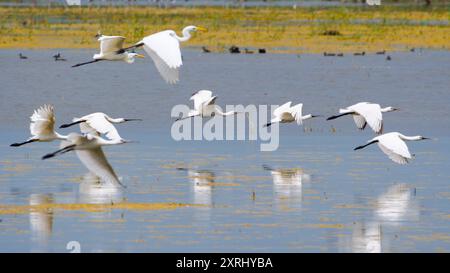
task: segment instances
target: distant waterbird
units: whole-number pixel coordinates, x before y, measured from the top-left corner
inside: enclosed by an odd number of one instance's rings
[[[118,124],[130,121],[141,121],[141,119],[113,118],[104,113],[100,112],[96,112],[79,118],[74,118],[71,123],[61,125],[60,128],[66,128],[78,124],[80,125],[81,132],[87,134],[92,134],[97,136],[104,135],[109,139],[112,140],[116,139],[121,140],[122,138],[113,124]]]
[[[377,143],[379,147],[390,159],[396,163],[401,164],[407,164],[412,158],[405,141],[416,141],[430,139],[422,136],[406,136],[400,133],[396,132],[392,132],[381,135],[369,140],[367,144],[356,147],[354,150],[362,149],[370,145]]]
[[[210,53],[211,52],[207,47],[203,46],[202,47],[202,51],[205,53]]]
[[[30,132],[32,136],[27,140],[23,142],[19,143],[14,143],[9,146],[14,147],[18,147],[28,143],[37,142],[48,142],[59,139],[60,140],[64,140],[68,137],[60,134],[54,130],[55,120],[54,107],[51,105],[44,105],[34,111],[33,115],[30,118]]]
[[[356,56],[364,56],[365,55],[365,51],[361,52],[357,52],[352,55]]]
[[[53,56],[54,60],[57,61],[66,61],[66,59],[61,57],[61,55],[59,52]]]
[[[230,53],[235,54],[241,53],[239,47],[233,45],[233,46],[230,47],[229,50]]]
[[[21,53],[19,53],[19,58],[22,59],[27,59],[29,58]]]
[[[201,90],[196,92],[191,96],[190,100],[194,100],[194,109],[192,109],[188,112],[187,116],[176,119],[176,121],[197,116],[206,117],[212,117],[216,115],[225,116],[233,115],[240,113],[235,111],[222,112],[215,103],[217,96],[212,96],[212,91],[206,90]]]
[[[85,62],[76,64],[71,67],[77,67],[102,61],[124,61],[131,64],[135,61],[135,58],[144,58],[144,56],[133,52],[129,52],[123,49],[123,44],[125,40],[125,37],[119,36],[111,36],[99,35],[98,40],[100,43],[100,53],[94,55],[92,61]]]
[[[388,55],[386,58],[387,61],[391,61],[392,60],[391,56]]]
[[[264,48],[259,48],[258,51],[259,54],[265,54],[266,53],[266,49]]]
[[[264,127],[268,127],[275,123],[287,123],[294,122],[294,121],[299,125],[301,125],[303,121],[309,119],[317,117],[319,117],[319,115],[314,115],[310,114],[302,116],[302,111],[303,105],[302,103],[292,106],[291,107],[292,102],[290,101],[276,108],[273,112],[273,116],[275,116],[271,119],[272,120],[263,126]]]
[[[377,52],[376,51],[376,55],[384,55],[386,52],[386,50],[381,51]]]
[[[361,102],[339,110],[339,115],[332,116],[326,119],[331,120],[347,115],[352,115],[353,118],[358,129],[363,130],[368,123],[372,130],[378,134],[382,133],[383,127],[383,122],[382,113],[395,111],[399,109],[390,106],[383,108],[378,104],[366,102]]]

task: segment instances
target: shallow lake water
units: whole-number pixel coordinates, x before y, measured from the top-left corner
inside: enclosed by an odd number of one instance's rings
[[[99,63],[77,68],[69,66],[90,59],[95,50],[0,50],[0,251],[5,252],[67,252],[66,245],[73,240],[79,242],[83,252],[412,252],[450,251],[450,160],[448,152],[450,148],[450,52],[441,51],[389,52],[393,60],[387,61],[385,55],[326,57],[320,55],[270,54],[205,54],[193,49],[184,49],[180,85],[169,86],[160,78],[149,58],[139,59],[133,65],[117,62]],[[281,104],[289,100],[304,103],[304,112],[325,116],[305,121],[303,126],[283,123],[280,127],[280,145],[275,152],[260,152],[260,141],[174,141],[170,133],[173,120],[169,113],[175,104],[190,104],[189,96],[199,89],[211,89],[218,95],[217,105],[249,104],[262,105]],[[43,162],[42,155],[58,149],[59,143],[34,143],[14,149],[8,145],[28,138],[29,117],[34,109],[45,103],[54,104],[58,126],[72,118],[100,110],[114,117],[140,118],[144,121],[117,125],[122,137],[138,142],[103,149],[126,189],[99,187],[73,152]],[[406,167],[393,163],[375,145],[359,151],[352,150],[374,136],[370,130],[358,131],[349,116],[326,122],[325,117],[335,114],[340,108],[360,101],[378,102],[383,106],[399,107],[400,111],[384,114],[384,130],[426,136],[433,140],[407,143],[415,158]],[[59,51],[67,62],[56,62],[50,57]],[[57,130],[65,134],[79,129],[73,128]],[[19,51],[28,57],[27,61],[18,59]]]

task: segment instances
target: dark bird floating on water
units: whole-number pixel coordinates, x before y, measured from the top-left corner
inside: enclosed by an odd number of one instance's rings
[[[210,53],[211,51],[207,48],[204,46],[202,46],[202,49],[204,53]]]
[[[386,58],[387,61],[390,61],[391,60],[391,56],[388,55]]]
[[[56,60],[54,61],[66,61],[66,59],[62,58],[60,53],[58,51],[58,54],[56,54],[52,57]]]
[[[376,52],[377,55],[383,55],[387,52],[384,50],[382,51]]]
[[[28,59],[28,57],[23,55],[24,54],[20,53],[19,54],[20,59]]]
[[[263,54],[267,53],[266,52],[266,49],[262,48],[261,47],[258,51],[258,53]]]
[[[229,52],[234,54],[236,53],[240,53],[240,51],[239,47],[233,45],[233,47],[232,45],[229,49]]]
[[[352,55],[356,56],[364,56],[365,55],[365,51],[361,52],[357,52]]]
[[[343,57],[345,55],[342,53],[338,53],[337,56],[339,57]]]
[[[323,55],[326,56],[336,56],[336,54],[334,53],[330,53],[324,52]]]

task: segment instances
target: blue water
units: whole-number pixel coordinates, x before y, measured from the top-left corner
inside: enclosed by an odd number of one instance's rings
[[[270,54],[255,55],[204,54],[194,50],[185,50],[180,85],[168,86],[161,79],[148,58],[131,65],[120,63],[100,63],[74,69],[70,65],[91,58],[92,50],[59,50],[68,61],[55,63],[51,57],[57,50],[1,50],[0,55],[1,86],[0,99],[0,207],[50,203],[156,203],[161,202],[205,205],[163,210],[113,209],[99,212],[57,209],[11,214],[0,213],[0,252],[67,252],[66,246],[69,241],[79,241],[82,252],[220,252],[421,252],[448,251],[450,247],[449,223],[450,175],[449,146],[450,53],[441,51],[389,52],[392,61],[376,55],[336,58],[313,55]],[[385,131],[397,131],[410,135],[425,135],[433,140],[407,143],[415,158],[407,167],[394,164],[375,145],[360,151],[352,150],[374,136],[370,130],[358,131],[348,116],[330,122],[321,117],[306,121],[302,127],[292,124],[280,125],[280,147],[275,152],[261,152],[259,141],[174,141],[169,134],[172,123],[169,110],[176,104],[189,104],[190,94],[200,89],[211,89],[218,95],[217,104],[281,104],[288,100],[304,103],[304,112],[328,116],[336,113],[337,109],[363,100],[398,107],[400,111],[384,114]],[[92,187],[85,168],[73,153],[44,161],[40,157],[59,148],[59,143],[35,143],[12,149],[9,144],[27,138],[29,117],[34,109],[43,103],[53,103],[59,125],[74,117],[101,110],[113,116],[141,118],[145,121],[118,125],[121,136],[138,142],[104,149],[109,161],[127,189],[109,190]],[[28,56],[29,60],[18,60],[19,51]],[[204,177],[208,183],[197,183],[195,177]],[[74,129],[59,130],[66,134]],[[281,184],[278,174],[284,173]]]

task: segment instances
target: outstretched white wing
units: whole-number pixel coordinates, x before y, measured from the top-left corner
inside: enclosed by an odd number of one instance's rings
[[[399,164],[404,164],[408,163],[408,160],[412,158],[412,157],[405,142],[399,138],[397,134],[389,133],[376,138],[379,142],[378,141],[378,145],[383,152],[393,161]]]
[[[277,117],[281,117],[282,113],[285,112],[289,112],[290,106],[291,108],[291,104],[292,102],[290,101],[280,106],[273,111],[273,116]]]
[[[365,118],[362,116],[358,114],[352,114],[352,116],[358,129],[362,129],[361,130],[365,128],[366,124],[367,124]]]
[[[194,108],[195,110],[200,111],[201,106],[206,102],[211,101],[212,97],[212,92],[208,90],[200,90],[192,95],[190,99],[190,100],[194,100]]]
[[[101,113],[95,113],[90,115],[89,115],[81,119],[85,119],[86,121],[84,126],[89,126],[99,133],[105,135],[108,139],[113,140],[121,139],[121,137],[118,132],[114,125],[109,121],[106,119],[105,114]],[[88,131],[88,127],[85,127],[84,130]],[[83,128],[81,128],[82,124],[79,128],[83,130]]]
[[[44,105],[37,109],[30,118],[31,122],[30,125],[30,129],[31,135],[36,136],[40,136],[51,135],[54,133],[54,129],[55,119],[54,110],[53,106],[49,105]]]
[[[90,171],[99,177],[105,182],[112,183],[121,184],[118,178],[113,169],[107,160],[100,146],[94,149],[90,149],[76,150],[76,154],[85,167]]]
[[[167,30],[153,34],[144,38],[142,41],[144,44],[144,49],[154,62],[155,65],[159,72],[166,82],[173,84],[179,81],[179,68],[182,64],[181,52],[179,42],[175,37],[175,33],[171,30]]]
[[[373,131],[377,133],[381,133],[382,131],[382,116],[381,109],[380,105],[376,104],[369,103],[365,104],[360,104],[354,107],[353,106],[353,110],[363,117],[368,124],[373,130]],[[359,127],[357,123],[358,129]]]
[[[301,103],[290,108],[291,115],[293,116],[296,121],[298,125],[302,124],[302,110],[303,104]]]
[[[98,39],[100,42],[100,54],[114,53],[122,49],[125,38],[126,37],[118,36],[102,36]]]

